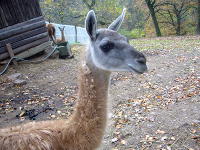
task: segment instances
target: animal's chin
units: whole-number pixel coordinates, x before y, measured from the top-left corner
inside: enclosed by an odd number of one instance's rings
[[[145,71],[141,71],[137,69],[136,69],[130,65],[128,65],[131,71],[138,74],[143,74],[144,72]]]

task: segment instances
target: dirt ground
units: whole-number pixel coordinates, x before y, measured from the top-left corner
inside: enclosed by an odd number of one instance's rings
[[[113,73],[112,75],[109,102],[108,126],[102,144],[99,150],[176,150],[200,150],[200,37],[191,36],[187,37],[174,37],[132,40],[131,42],[137,49],[142,50],[147,57],[149,72],[142,75],[138,75],[130,73]],[[21,64],[18,66],[11,66],[6,74],[0,77],[0,126],[1,128],[24,123],[33,120],[44,120],[66,118],[70,117],[77,99],[77,94],[78,90],[77,83],[77,76],[80,57],[80,51],[86,47],[78,45],[73,47],[74,59],[61,60],[57,58],[51,59],[39,64]],[[15,73],[21,73],[20,78],[28,82],[24,85],[15,85],[6,78]]]

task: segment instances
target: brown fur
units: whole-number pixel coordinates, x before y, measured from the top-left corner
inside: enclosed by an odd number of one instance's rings
[[[34,122],[19,126],[5,129],[0,129],[0,150],[93,150],[97,148],[100,144],[103,136],[106,125],[107,113],[107,99],[110,76],[111,71],[105,71],[111,69],[101,69],[95,66],[95,58],[92,59],[92,53],[91,53],[93,49],[89,49],[85,57],[85,60],[80,70],[79,100],[77,104],[74,112],[71,117],[67,120],[44,121],[40,122]],[[86,21],[86,29],[91,39],[94,40],[96,29],[96,20],[94,12],[90,11],[87,16]],[[119,28],[120,19],[123,22],[124,11],[123,9],[122,17],[119,18],[111,24],[111,28],[114,29]],[[127,46],[126,51],[130,51],[143,58],[144,56],[130,48],[130,45],[125,45]],[[141,73],[145,71],[145,69],[140,69]],[[143,66],[143,63],[138,63],[139,66]],[[64,38],[64,34],[62,32],[62,39]],[[134,57],[130,57],[136,60],[138,59]],[[117,36],[112,35],[115,39]],[[117,49],[117,56],[118,54],[119,49]],[[124,39],[121,43],[125,43]],[[96,42],[92,42],[93,45]],[[104,62],[109,62],[107,61],[101,61]],[[116,66],[116,63],[113,64]],[[104,55],[102,56],[108,57]]]
[[[56,32],[55,28],[53,24],[48,24],[46,25],[48,33],[48,34],[52,41],[55,43],[56,38],[55,33]]]
[[[19,126],[4,129],[0,129],[0,150],[93,150],[97,148],[100,144],[103,136],[106,123],[106,106],[108,86],[108,81],[107,77],[102,76],[101,72],[96,72],[96,70],[91,71],[85,64],[81,69],[80,75],[80,79],[79,100],[74,112],[70,119],[66,120],[45,121],[37,122],[33,122]],[[97,80],[100,79],[101,81]]]
[[[56,39],[56,43],[59,43],[66,42],[65,35],[64,36],[64,31],[65,27],[61,28],[60,26],[59,29],[61,33],[61,38],[60,39]]]

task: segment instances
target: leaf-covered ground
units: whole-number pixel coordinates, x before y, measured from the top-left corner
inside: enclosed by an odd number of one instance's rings
[[[130,43],[136,48],[144,52],[147,57],[149,72],[142,75],[138,75],[130,73],[113,73],[111,83],[109,102],[108,127],[100,150],[154,150],[158,149],[173,150],[179,149],[184,150],[200,150],[200,37],[189,36],[187,37],[172,37],[132,40]],[[85,46],[76,46],[72,49],[75,54],[75,58],[70,60],[50,59],[40,64],[20,64],[18,67],[12,66],[6,74],[0,77],[0,127],[6,127],[12,125],[21,124],[33,120],[44,120],[66,118],[70,115],[76,102],[78,89],[77,84],[77,76],[79,64],[80,52]],[[21,86],[15,85],[10,81],[6,77],[14,73],[22,73],[21,78],[27,81],[27,84]]]

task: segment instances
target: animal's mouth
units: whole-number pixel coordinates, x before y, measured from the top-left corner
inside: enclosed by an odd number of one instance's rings
[[[130,65],[128,65],[130,69],[136,73],[141,74],[145,72],[146,71],[140,71],[136,69]]]

